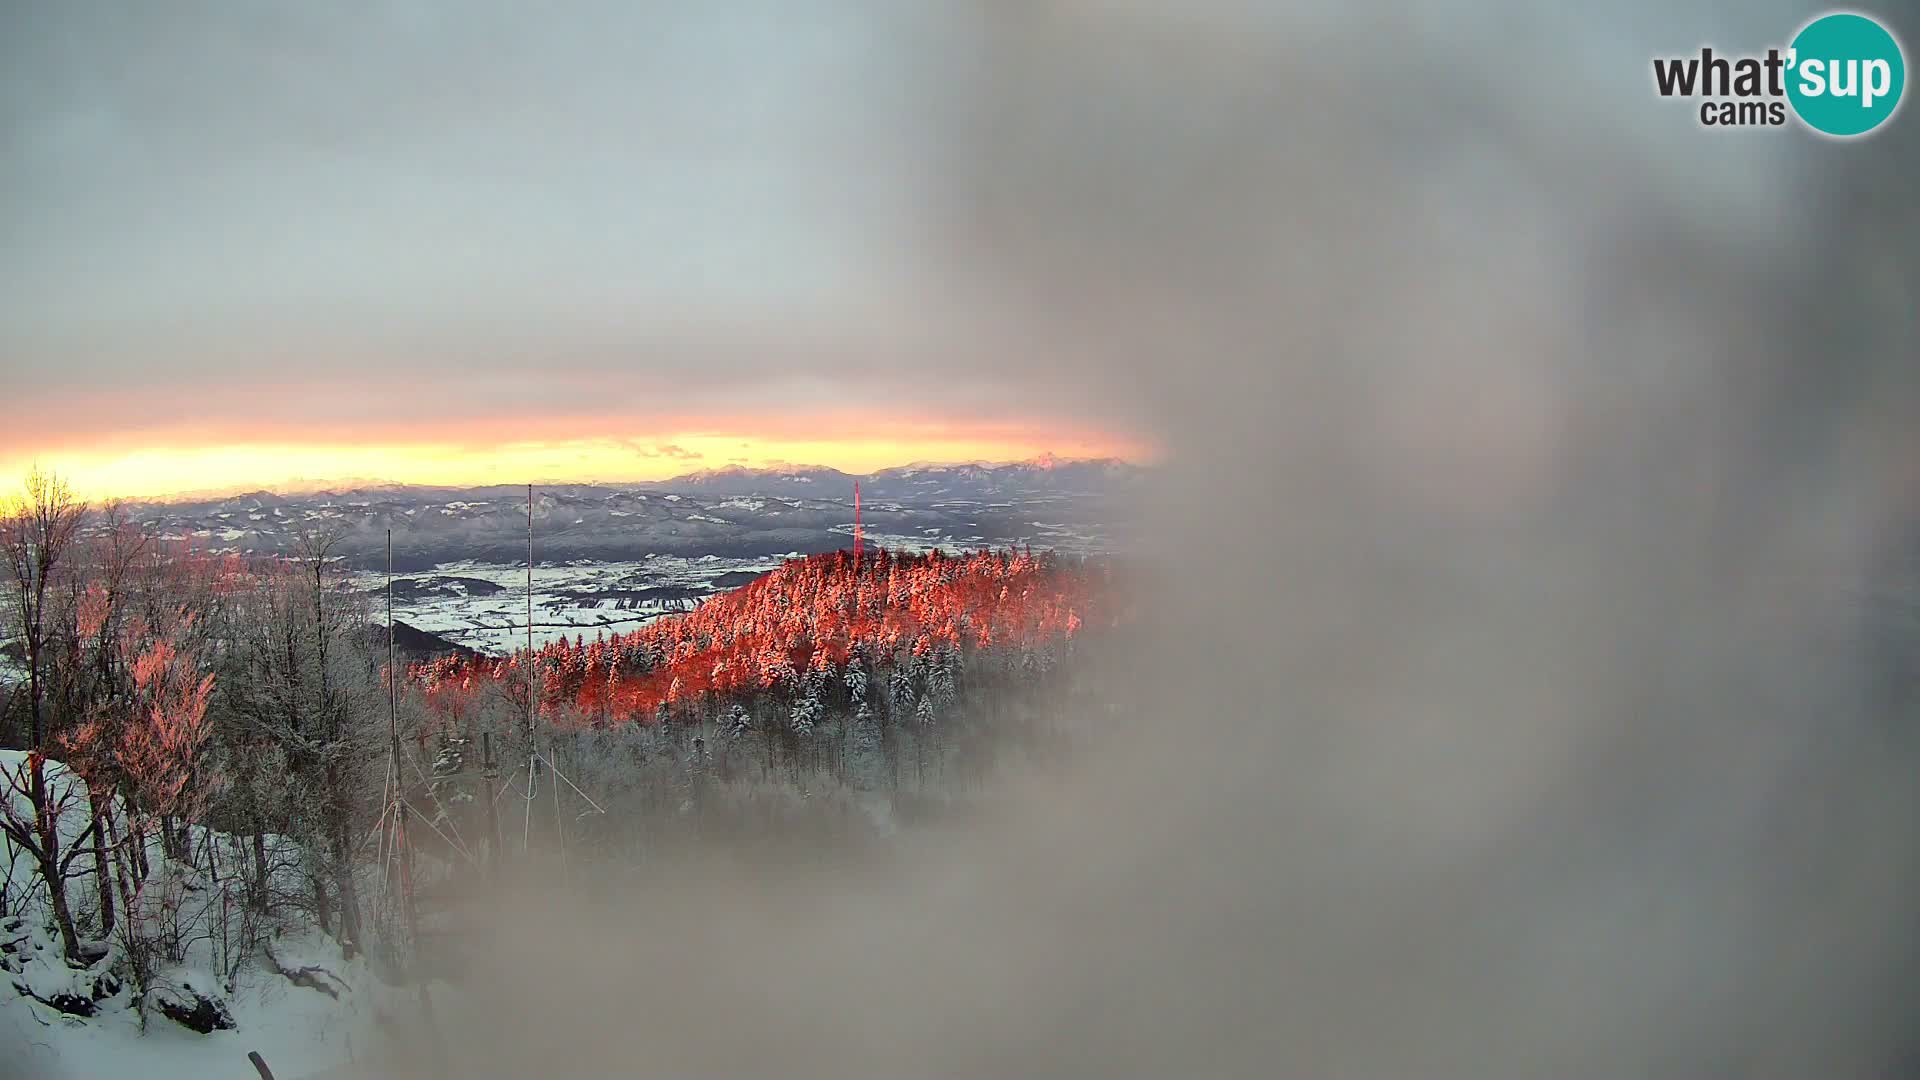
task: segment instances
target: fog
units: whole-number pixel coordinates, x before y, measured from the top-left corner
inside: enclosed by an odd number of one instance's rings
[[[446,1045],[470,1076],[1890,1076],[1919,1069],[1920,794],[1912,603],[1919,486],[1913,117],[1856,144],[1790,131],[1709,132],[1651,88],[1648,58],[1712,43],[1754,49],[1785,39],[1803,15],[1782,7],[1611,6],[1583,17],[1525,7],[1387,12],[1086,2],[965,9],[908,44],[926,51],[924,255],[950,289],[936,317],[984,353],[975,363],[1077,389],[1087,413],[1146,426],[1168,452],[1149,506],[1147,626],[1097,741],[1064,771],[1005,782],[987,819],[900,836],[894,853],[855,860],[801,851],[773,864],[689,857],[645,866],[643,878],[500,898],[495,944],[466,988],[436,1003]]]

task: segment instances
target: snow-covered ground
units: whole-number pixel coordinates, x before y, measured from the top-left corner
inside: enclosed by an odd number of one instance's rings
[[[152,1012],[143,1034],[127,988],[97,1003],[98,1014],[85,1018],[69,1016],[18,993],[11,981],[0,992],[0,1072],[35,1078],[140,1078],[144,1080],[197,1080],[208,1077],[251,1077],[247,1054],[258,1051],[281,1080],[295,1080],[367,1060],[378,1053],[381,1042],[374,1016],[376,1006],[389,1011],[410,1009],[407,995],[376,980],[361,964],[344,962],[332,942],[315,935],[275,942],[283,963],[313,966],[338,974],[337,999],[266,970],[242,973],[229,993],[211,974],[199,973],[198,980],[225,997],[236,1027],[201,1035]],[[37,955],[50,955],[59,967],[57,940],[37,933],[32,942]]]
[[[181,1080],[254,1075],[245,1055],[257,1050],[282,1080],[292,1080],[372,1059],[381,1051],[380,1017],[408,1017],[415,993],[385,984],[360,960],[347,961],[334,941],[290,916],[265,929],[258,952],[237,949],[232,941],[240,886],[234,874],[217,881],[198,867],[168,860],[156,838],[149,843],[148,899],[168,894],[189,923],[177,959],[157,958],[144,1034],[126,971],[122,936],[84,946],[99,958],[82,968],[67,961],[31,856],[0,837],[5,877],[0,905],[0,1076]],[[52,760],[45,766],[64,842],[79,840],[88,822],[84,783]],[[155,1003],[170,994],[183,1001],[191,994],[221,1004],[232,1021],[232,1029],[198,1033],[165,1016]],[[32,821],[31,804],[11,791],[27,760],[23,751],[0,749],[0,786],[7,801],[0,809],[19,821]],[[96,926],[97,904],[90,857],[81,858],[67,889],[79,923]],[[195,827],[191,843],[234,868],[247,856],[237,839]],[[276,842],[275,856],[290,849]]]
[[[638,561],[606,562],[585,560],[558,565],[536,565],[533,575],[534,637],[537,645],[559,638],[630,631],[656,618],[688,609],[706,596],[731,588],[743,575],[763,573],[778,566],[781,558],[655,555]],[[425,573],[396,575],[395,619],[480,651],[505,654],[526,643],[526,567],[466,562],[444,563]],[[384,587],[384,574],[362,573],[356,583],[370,591]],[[431,595],[407,596],[407,585],[434,586],[437,580],[445,583],[430,589]],[[486,583],[499,591],[473,588],[461,579]]]

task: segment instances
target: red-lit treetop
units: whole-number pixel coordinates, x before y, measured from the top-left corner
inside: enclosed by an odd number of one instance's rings
[[[667,706],[708,694],[748,693],[789,685],[805,673],[845,668],[856,650],[873,662],[958,648],[1031,648],[1076,634],[1087,619],[1104,611],[1106,571],[1096,564],[1021,551],[984,551],[963,555],[905,555],[877,549],[860,558],[845,550],[790,560],[742,588],[711,598],[689,614],[657,620],[636,631],[588,641],[559,639],[535,650],[543,711],[556,716],[567,703],[589,716],[650,722]],[[487,685],[525,689],[525,651],[506,657],[442,657],[414,669],[435,711],[457,722]]]

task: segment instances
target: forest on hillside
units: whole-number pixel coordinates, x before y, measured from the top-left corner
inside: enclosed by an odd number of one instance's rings
[[[507,656],[458,655],[395,666],[376,598],[356,588],[338,553],[338,532],[306,531],[292,555],[253,558],[208,552],[147,534],[116,506],[87,507],[56,478],[36,474],[0,517],[6,630],[17,656],[0,682],[0,833],[9,855],[0,885],[0,927],[25,935],[40,921],[63,966],[48,992],[23,975],[15,985],[47,1007],[81,1016],[118,997],[144,1012],[157,977],[192,960],[226,981],[272,960],[275,935],[309,927],[397,975],[425,964],[433,900],[558,853],[627,861],[675,843],[778,845],[799,836],[861,843],[974,799],[997,764],[1048,761],[1074,737],[1050,721],[1066,696],[1096,692],[1074,673],[1086,641],[1130,617],[1112,568],[1102,561],[1025,550],[923,555],[844,551],[791,560],[746,586],[622,636],[557,642]],[[426,899],[401,898],[401,874]]]
[[[509,714],[532,716],[563,732],[636,725],[656,727],[723,748],[756,741],[770,769],[777,759],[832,760],[836,777],[846,781],[851,748],[895,748],[918,730],[920,743],[963,710],[963,689],[989,699],[988,688],[1044,678],[1053,671],[1089,618],[1113,622],[1110,569],[1081,559],[1027,551],[983,551],[959,556],[894,554],[884,549],[860,553],[841,551],[792,560],[741,588],[710,599],[688,615],[658,620],[633,633],[555,641],[533,652],[501,657],[446,654],[412,668],[412,675],[425,694],[432,732],[469,740],[482,711],[496,728],[510,724]]]

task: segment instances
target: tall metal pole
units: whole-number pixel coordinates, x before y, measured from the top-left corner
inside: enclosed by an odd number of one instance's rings
[[[861,503],[859,481],[854,480],[854,522],[853,535],[854,557],[853,563],[856,581],[860,566],[861,552],[863,542],[861,520]]]
[[[397,722],[397,691],[399,675],[397,667],[395,622],[393,612],[393,575],[392,534],[390,528],[387,533],[387,598],[388,648],[387,680],[389,685],[389,716],[391,767],[393,771],[391,811],[394,817],[398,845],[400,849],[402,908],[410,939],[417,953],[419,940],[414,899],[413,854],[409,840],[408,819],[409,809],[404,797],[404,774],[400,766],[401,746]]]
[[[481,731],[482,770],[481,774],[487,845],[487,871],[497,872],[501,861],[500,836],[494,799],[494,785],[498,775],[493,750],[490,731]]]
[[[563,780],[600,813],[606,812],[567,778],[550,757],[542,754],[537,745],[535,729],[536,725],[538,683],[534,660],[533,637],[533,553],[534,519],[533,484],[528,484],[528,550],[526,595],[527,613],[526,638],[529,696],[527,722],[528,752],[528,785],[523,818],[523,850],[530,850],[532,805],[537,795],[537,781],[542,764],[553,775],[549,779],[555,817],[555,840],[560,849],[562,880],[565,885],[567,872],[565,824],[557,784]],[[550,729],[549,746],[557,742]]]
[[[523,854],[530,854],[532,803],[537,794],[539,759],[535,737],[535,718],[537,707],[537,684],[533,643],[533,485],[528,483],[527,503],[528,547],[525,587],[527,676],[529,697],[526,724],[526,735],[528,742],[528,788],[523,811]]]
[[[393,612],[393,577],[392,530],[387,530],[387,590],[389,717],[391,765],[393,772],[391,812],[394,816],[396,835],[401,857],[402,912],[413,953],[412,958],[416,988],[434,1057],[434,1076],[446,1076],[445,1053],[437,1029],[429,987],[423,970],[414,886],[414,865],[408,827],[409,808],[404,797],[404,775],[400,762],[401,749],[397,721],[397,690],[399,677],[395,644],[396,634]],[[263,1062],[254,1056],[255,1068],[264,1076],[270,1076]]]
[[[527,734],[530,749],[534,743],[534,728],[537,705],[537,685],[535,675],[533,640],[533,566],[534,548],[533,485],[528,483],[527,521],[528,531],[526,583],[526,643],[528,666],[529,706],[527,722]]]
[[[390,734],[396,770],[398,765],[399,739],[397,724],[397,673],[394,667],[396,650],[395,645],[392,540],[392,534],[390,528],[387,532],[387,553],[386,597],[388,632],[388,666]]]

